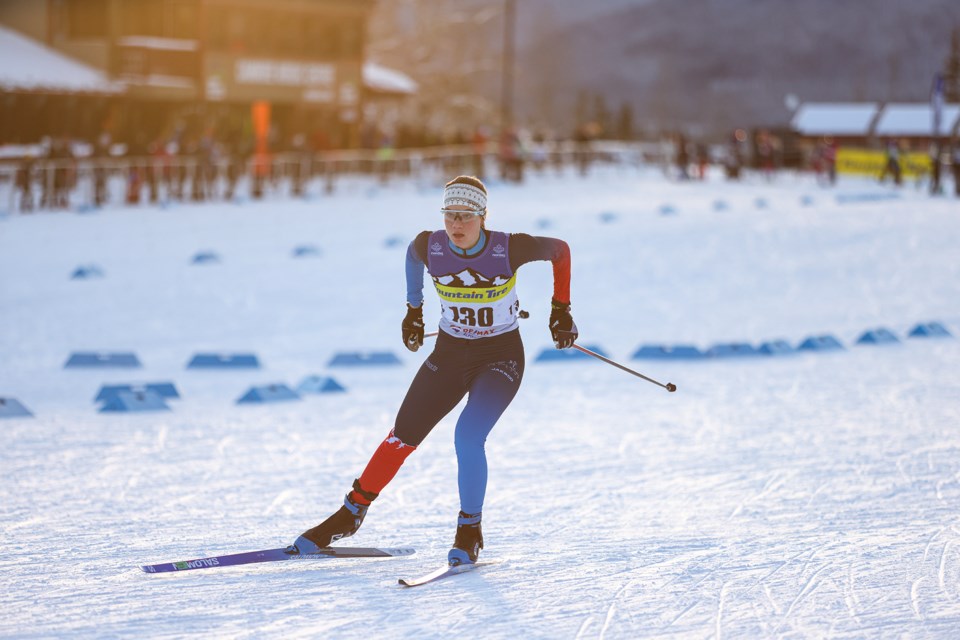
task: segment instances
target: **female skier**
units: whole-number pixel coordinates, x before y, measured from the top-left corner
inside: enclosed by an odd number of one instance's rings
[[[556,348],[570,348],[579,335],[569,305],[570,252],[567,243],[557,239],[487,230],[487,190],[476,176],[459,176],[445,185],[443,202],[444,230],[421,232],[410,244],[406,256],[407,312],[401,326],[404,345],[413,352],[423,345],[423,272],[425,266],[441,299],[442,314],[434,350],[419,369],[398,412],[394,426],[347,493],[342,507],[326,520],[297,538],[293,552],[310,553],[357,532],[371,504],[438,422],[468,394],[468,400],[455,428],[460,510],[454,544],[447,557],[451,565],[475,563],[482,545],[481,515],[487,481],[487,467],[484,444],[488,435],[517,392],[524,372],[524,352],[518,327],[520,309],[515,288],[517,268],[531,261],[548,260],[553,263],[554,287],[549,326]]]

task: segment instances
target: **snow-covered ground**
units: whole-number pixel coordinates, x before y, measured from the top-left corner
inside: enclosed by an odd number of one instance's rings
[[[524,266],[519,278],[528,366],[522,390],[487,442],[491,478],[484,513],[485,557],[498,565],[414,590],[395,583],[445,562],[458,508],[451,416],[440,424],[381,495],[351,545],[414,546],[412,558],[285,563],[160,575],[142,574],[138,565],[284,545],[332,512],[384,435],[425,352],[410,354],[400,344],[405,243],[422,229],[440,227],[439,185],[349,183],[334,195],[299,201],[110,209],[90,215],[44,213],[0,219],[0,397],[18,398],[36,417],[1,419],[0,480],[0,635],[10,637],[514,637],[567,638],[956,637],[960,617],[960,340],[904,338],[914,324],[936,320],[960,335],[960,203],[905,188],[894,198],[840,203],[836,196],[888,196],[891,188],[852,180],[825,191],[806,178],[675,184],[650,171],[606,169],[584,180],[572,174],[533,177],[522,187],[492,184],[490,227],[565,238],[573,252],[572,302],[583,345],[598,345],[612,357],[680,390],[673,394],[594,360],[549,364],[533,361],[551,343],[546,326],[552,274],[546,262]],[[848,347],[842,352],[684,362],[630,360],[639,345],[790,341],[831,333]],[[103,384],[173,381],[182,396],[167,413],[100,414],[92,399]],[[294,385],[310,374],[333,375],[349,392],[259,406],[234,404],[251,385],[281,382]],[[79,351],[135,351],[144,367],[136,370],[63,369],[69,354]],[[257,353],[262,370],[225,372],[186,370],[191,355],[205,351]],[[337,351],[388,351],[401,357],[402,367],[335,369],[326,365]],[[883,326],[902,338],[895,346],[855,346],[861,332]],[[76,266],[94,263],[105,277],[72,281]],[[294,259],[290,251],[302,243],[320,246],[322,256]],[[219,253],[217,264],[191,265],[191,256],[204,249]],[[437,296],[426,290],[428,325],[437,323]]]

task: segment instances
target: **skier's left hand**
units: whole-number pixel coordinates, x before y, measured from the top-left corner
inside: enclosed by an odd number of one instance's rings
[[[402,323],[402,334],[405,347],[409,350],[415,352],[423,345],[424,339],[424,325],[422,313],[422,307],[414,307],[408,304],[408,308],[407,313]]]
[[[578,330],[570,313],[570,303],[563,303],[553,299],[551,302],[551,310],[549,326],[553,340],[557,349],[565,349],[571,347],[578,337]]]

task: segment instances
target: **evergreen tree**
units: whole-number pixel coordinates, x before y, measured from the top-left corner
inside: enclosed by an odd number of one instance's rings
[[[623,102],[621,106],[618,118],[618,124],[617,128],[618,137],[623,140],[633,140],[633,109],[629,102]]]
[[[944,80],[944,100],[948,103],[956,103],[960,102],[960,26],[952,30],[950,53],[945,65]]]
[[[603,95],[599,93],[594,94],[593,120],[606,135],[610,132],[610,114],[606,105],[606,101]]]
[[[576,108],[576,123],[578,127],[587,124],[589,121],[588,94],[584,89],[578,90]]]

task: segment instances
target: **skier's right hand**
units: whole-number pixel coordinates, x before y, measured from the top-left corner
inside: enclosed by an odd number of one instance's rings
[[[406,315],[402,323],[402,334],[404,345],[408,350],[415,352],[423,345],[424,337],[424,325],[422,313],[422,306],[418,307],[413,307],[408,302]]]
[[[556,299],[551,299],[551,312],[549,322],[549,328],[554,342],[557,349],[564,349],[572,347],[578,336],[578,329],[570,313],[570,304],[557,301]]]

